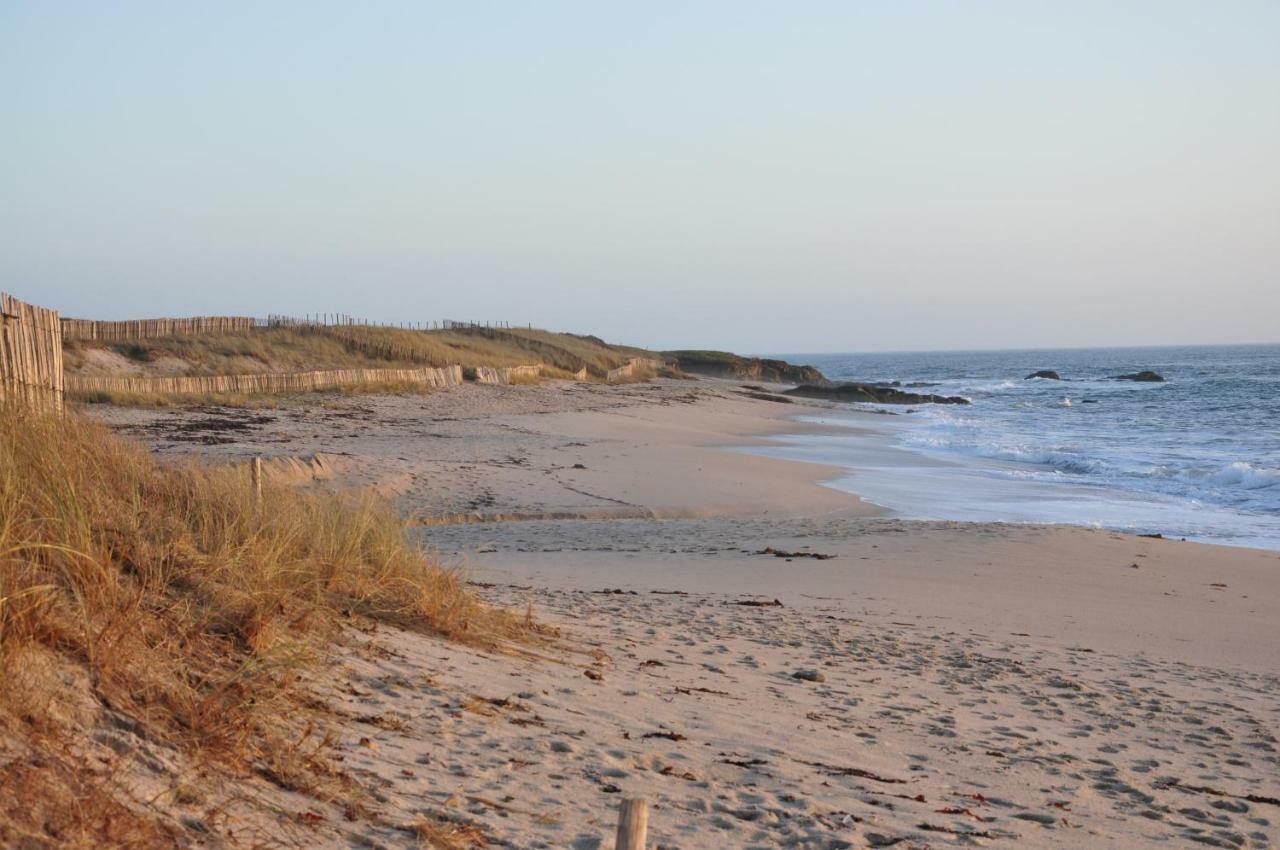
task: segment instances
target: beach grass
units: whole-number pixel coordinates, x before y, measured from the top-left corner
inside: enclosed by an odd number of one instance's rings
[[[330,327],[272,327],[237,333],[188,335],[117,342],[69,340],[64,343],[64,355],[69,374],[120,373],[116,367],[126,366],[131,374],[178,375],[218,375],[348,368],[384,368],[452,365],[497,367],[542,364],[573,374],[584,366],[598,375],[623,364],[633,357],[652,357],[652,353],[626,346],[609,345],[599,338],[527,329],[462,328],[428,331],[373,326],[353,325]],[[109,354],[109,365],[96,355]]]
[[[268,409],[279,408],[287,396],[279,393],[153,393],[119,390],[69,390],[66,395],[69,401],[85,404],[104,404],[125,407],[148,408],[167,408],[217,406],[250,409]],[[436,391],[435,387],[410,381],[386,380],[347,385],[310,391],[300,395],[313,396],[407,395],[424,395]]]
[[[301,675],[348,622],[385,622],[494,647],[531,635],[526,618],[482,605],[466,588],[464,579],[407,543],[402,520],[372,495],[301,490],[265,483],[259,502],[246,465],[159,464],[144,450],[75,415],[59,416],[0,406],[0,780],[8,790],[0,804],[0,844],[27,841],[33,846],[164,845],[173,826],[117,799],[109,782],[80,762],[88,731],[104,718],[193,758],[274,777],[300,789],[323,782],[328,770],[317,752],[301,757],[295,725],[305,698]]]

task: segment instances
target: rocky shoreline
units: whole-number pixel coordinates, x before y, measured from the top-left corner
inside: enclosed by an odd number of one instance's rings
[[[784,392],[785,395],[848,403],[861,402],[902,405],[919,404],[944,404],[967,405],[972,402],[962,396],[943,396],[935,394],[924,394],[905,391],[888,384],[853,382],[829,383],[824,385],[804,384]]]

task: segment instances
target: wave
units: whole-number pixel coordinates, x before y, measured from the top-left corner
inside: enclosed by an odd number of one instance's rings
[[[919,380],[939,383],[931,392],[969,397],[969,406],[915,405],[880,423],[900,447],[947,459],[936,474],[965,482],[963,499],[945,510],[929,505],[916,513],[970,517],[982,514],[980,489],[986,481],[998,496],[990,511],[1074,521],[1101,517],[1106,527],[1124,527],[1131,519],[1166,533],[1180,532],[1197,538],[1266,540],[1266,546],[1280,549],[1280,431],[1274,427],[1280,413],[1280,346],[1221,349],[1170,349],[1143,353],[1138,364],[1133,350],[1083,350],[1048,352],[961,352],[878,355],[836,355],[814,364],[828,373],[894,376],[906,383]],[[1118,382],[1107,376],[1135,371],[1149,367],[1170,377],[1165,384]],[[913,481],[914,470],[885,479],[889,502]],[[1070,381],[1024,380],[1023,376],[1042,365],[1056,369]],[[1046,500],[1041,508],[1020,503],[1013,493]]]
[[[906,447],[956,452],[981,458],[1050,467],[1057,471],[1079,475],[1103,475],[1113,471],[1113,467],[1103,460],[1087,457],[1074,448],[1066,446],[1046,448],[1038,448],[959,440],[939,435],[922,435],[908,435],[903,442]]]
[[[1128,478],[1178,482],[1194,490],[1205,489],[1257,491],[1280,487],[1280,469],[1255,466],[1247,461],[1236,461],[1212,468],[1188,466],[1164,465],[1139,469],[1122,458],[1108,459],[1089,455],[1073,445],[1030,446],[978,440],[974,435],[977,423],[956,421],[944,423],[938,422],[934,433],[905,434],[902,442],[905,447],[963,454],[969,456],[1049,468],[1055,472],[1101,479],[1113,484]],[[937,429],[953,433],[936,433]]]
[[[1259,468],[1246,461],[1236,461],[1217,468],[1177,468],[1165,466],[1155,467],[1146,473],[1151,476],[1175,479],[1190,484],[1200,486],[1215,486],[1221,488],[1236,488],[1246,490],[1259,490],[1271,488],[1280,488],[1280,469]]]

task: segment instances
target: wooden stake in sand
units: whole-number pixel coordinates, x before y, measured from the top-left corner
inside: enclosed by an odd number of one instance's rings
[[[251,467],[251,483],[256,502],[261,505],[262,499],[262,462],[260,456],[254,456]]]
[[[647,829],[648,809],[647,801],[640,799],[625,799],[621,803],[615,846],[617,850],[645,850]]]

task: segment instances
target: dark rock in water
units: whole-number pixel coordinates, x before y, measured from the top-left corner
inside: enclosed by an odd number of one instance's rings
[[[845,382],[821,385],[805,384],[784,392],[785,394],[841,402],[868,402],[886,404],[921,404],[925,403],[948,404],[970,404],[969,400],[958,396],[945,396],[907,392],[891,387],[862,383]]]
[[[930,381],[914,381],[903,385],[908,388],[918,388],[938,386],[940,382]]]
[[[1028,380],[1038,378],[1052,380],[1062,380],[1061,376],[1056,371],[1050,370],[1039,370],[1027,375],[1025,379]]]
[[[1112,376],[1110,377],[1115,380],[1121,380],[1141,382],[1163,382],[1167,379],[1157,373],[1149,370],[1145,370],[1135,373]]]
[[[1095,404],[1099,403],[1098,400],[1092,399],[1085,399],[1080,402],[1083,404]]]

